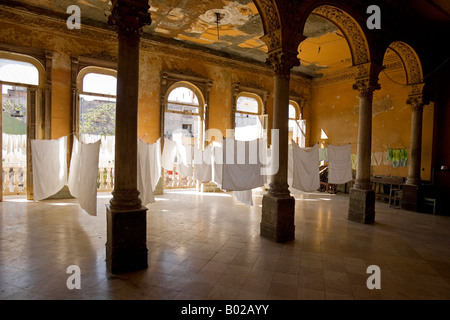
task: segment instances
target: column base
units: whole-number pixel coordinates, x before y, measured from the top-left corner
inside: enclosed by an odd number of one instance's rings
[[[260,225],[260,235],[273,241],[278,242],[287,242],[295,239],[295,226],[294,222],[295,218],[295,201],[294,197],[280,198],[274,197],[270,195],[264,195],[262,202],[262,219]]]
[[[373,224],[375,220],[375,192],[372,190],[364,190],[353,188],[350,189],[349,202],[349,206],[348,219],[357,222],[368,224]]]
[[[106,254],[107,270],[112,273],[123,273],[146,269],[148,266],[146,236],[147,221],[146,216],[147,208],[143,207],[139,209],[129,210],[112,209],[110,205],[107,205],[107,231]]]
[[[401,208],[405,210],[419,212],[422,210],[422,189],[420,186],[416,185],[404,184],[402,188]]]

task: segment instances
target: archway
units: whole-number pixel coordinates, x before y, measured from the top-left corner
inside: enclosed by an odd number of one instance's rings
[[[35,139],[43,133],[43,128],[38,128],[34,124],[43,118],[42,114],[38,114],[39,107],[43,102],[42,94],[45,78],[45,70],[42,64],[36,59],[30,56],[1,51],[0,56],[0,101],[2,105],[1,125],[2,139],[0,145],[2,150],[1,179],[0,202],[4,195],[11,195],[26,194],[28,199],[32,198],[33,190],[32,186],[31,149],[31,139]]]

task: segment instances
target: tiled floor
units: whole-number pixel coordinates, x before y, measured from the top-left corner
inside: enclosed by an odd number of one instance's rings
[[[157,202],[149,205],[147,234],[149,267],[144,270],[126,274],[112,275],[106,271],[105,253],[106,231],[105,205],[109,200],[109,195],[98,194],[98,216],[90,216],[80,209],[76,200],[49,200],[37,203],[20,198],[5,198],[0,207],[0,300],[17,299],[160,299],[240,300],[293,299],[321,300],[362,299],[401,300],[424,299],[450,299],[450,217],[411,212],[388,207],[387,203],[376,202],[376,224],[366,225],[347,220],[348,196],[344,194],[329,195],[325,193],[296,195],[296,239],[288,243],[274,243],[259,236],[259,225],[261,217],[261,195],[254,196],[255,206],[251,207],[238,203],[230,194],[218,193],[200,194],[193,191],[173,191],[157,196]],[[81,272],[81,289],[69,290],[66,283],[71,274],[66,272],[70,265],[79,265]],[[370,265],[379,265],[381,289],[368,290],[367,281],[371,274],[366,272]]]

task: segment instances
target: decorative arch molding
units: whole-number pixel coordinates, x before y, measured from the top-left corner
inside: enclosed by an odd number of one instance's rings
[[[349,14],[345,11],[337,7],[330,5],[320,5],[311,11],[310,13],[324,18],[335,24],[342,32],[347,40],[351,53],[353,66],[357,65],[364,64],[370,61],[370,52],[367,39],[362,29],[356,20]]]
[[[256,7],[260,14],[262,22],[265,35],[271,34],[276,31],[281,29],[281,21],[279,13],[278,8],[274,0],[253,0]]]
[[[423,89],[424,85],[423,74],[422,66],[419,58],[417,54],[413,48],[407,44],[401,41],[394,41],[389,45],[389,49],[397,53],[404,67],[406,75],[406,85],[408,86],[410,95],[417,95],[422,94]]]

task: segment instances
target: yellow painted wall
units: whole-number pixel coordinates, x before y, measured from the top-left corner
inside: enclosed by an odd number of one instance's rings
[[[237,82],[250,86],[254,85],[270,92],[266,102],[266,111],[269,115],[270,125],[273,109],[273,76],[227,66],[227,64],[218,64],[206,63],[199,57],[167,54],[167,51],[159,52],[143,46],[140,52],[139,123],[138,134],[144,141],[152,143],[159,138],[160,128],[160,93],[161,71],[194,73],[213,80],[210,96],[209,113],[209,129],[219,129],[225,135],[227,129],[231,127],[232,84]],[[0,21],[0,29],[5,31],[0,34],[0,42],[17,46],[45,49],[53,53],[52,83],[51,138],[56,139],[70,134],[71,104],[71,56],[93,56],[105,53],[113,57],[117,55],[117,43],[103,40],[99,38],[91,39],[74,31],[63,30],[63,32],[36,29],[32,27],[22,26]]]
[[[358,111],[359,100],[357,96],[358,92],[352,89],[353,80],[335,83],[324,86],[313,86],[312,91],[311,120],[311,144],[318,142],[326,146],[327,144],[340,145],[351,143],[352,147],[352,153],[357,154],[358,128],[359,124]],[[404,84],[406,80],[403,69],[386,71],[387,75],[383,72],[379,75],[380,90],[375,91],[373,102],[372,135],[372,152],[387,151],[388,148],[401,148],[406,147],[409,152],[410,146],[411,122],[411,108],[406,103],[408,92]],[[423,121],[422,164],[422,179],[429,180],[431,172],[431,157],[433,122],[433,105],[425,106]],[[408,167],[399,167],[395,168],[391,165],[373,165],[371,174],[378,175],[386,175],[408,177]],[[321,139],[321,129],[329,136],[327,140]],[[380,109],[380,105],[385,106]]]
[[[160,126],[160,77],[162,71],[182,71],[191,72],[213,80],[210,96],[209,113],[209,129],[219,129],[224,135],[231,126],[231,84],[238,82],[244,85],[255,85],[270,92],[266,102],[266,111],[269,116],[269,129],[272,124],[273,102],[273,75],[231,67],[217,58],[215,63],[207,62],[191,53],[186,55],[155,50],[154,46],[150,45],[141,49],[140,59],[139,116],[139,136],[150,144],[159,138]],[[70,134],[71,102],[71,91],[70,86],[71,72],[70,57],[96,55],[106,52],[110,56],[117,56],[117,43],[99,38],[92,39],[76,32],[40,30],[36,28],[4,22],[0,22],[0,42],[26,47],[31,47],[53,51],[52,88],[52,119],[51,138],[57,138]],[[352,153],[357,153],[358,111],[357,92],[352,89],[353,81],[344,81],[322,86],[311,85],[309,80],[293,76],[290,85],[292,93],[303,95],[307,100],[304,110],[304,117],[307,121],[307,145],[312,145],[317,142],[324,142],[338,145],[352,143]],[[407,91],[405,87],[394,82],[405,83],[404,70],[388,71],[389,79],[383,72],[380,76],[381,89],[374,93],[374,104],[387,98],[392,103],[391,107],[373,115],[373,139],[372,152],[383,151],[388,148],[409,147],[411,110],[406,104]],[[423,124],[422,165],[422,178],[426,180],[430,179],[431,161],[431,146],[433,126],[433,105],[425,107]],[[373,166],[373,174],[383,174],[407,177],[407,168],[393,168],[389,166]],[[321,140],[321,128],[330,138],[326,141]]]

